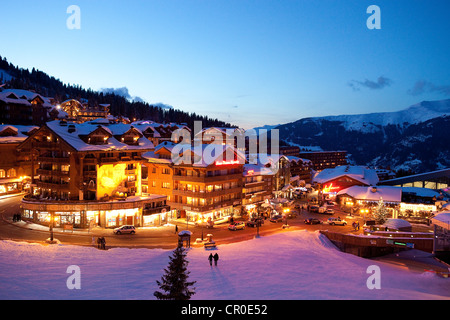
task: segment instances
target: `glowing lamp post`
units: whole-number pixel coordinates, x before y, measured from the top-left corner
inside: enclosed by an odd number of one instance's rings
[[[366,213],[370,212],[369,211],[368,209],[360,209],[360,214],[361,212],[364,216],[364,225],[366,222]]]

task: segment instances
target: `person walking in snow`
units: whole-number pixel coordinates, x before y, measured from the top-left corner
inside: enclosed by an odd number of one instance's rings
[[[213,256],[211,252],[208,258],[210,265],[211,267],[212,265]]]
[[[217,253],[215,253],[214,257],[213,255],[214,261],[215,266],[217,266],[217,262],[219,259],[219,257]]]

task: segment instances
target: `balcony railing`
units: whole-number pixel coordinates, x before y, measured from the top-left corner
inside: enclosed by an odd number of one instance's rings
[[[46,157],[40,156],[36,159],[40,162],[56,163],[60,163],[69,164],[70,162],[70,158],[68,157]]]
[[[208,191],[210,192],[204,191],[182,190],[172,190],[173,195],[177,195],[193,197],[204,198],[210,198],[219,196],[224,195],[238,193],[242,193],[242,187],[234,187],[236,188],[231,188],[218,190]]]
[[[42,169],[37,169],[36,172],[38,175],[51,176],[61,176],[65,177],[69,175],[69,172],[67,171],[52,170]]]
[[[242,179],[242,173],[237,173],[239,174],[220,175],[214,176],[200,176],[178,175],[173,175],[173,180],[176,181],[198,182],[210,183],[231,180]]]

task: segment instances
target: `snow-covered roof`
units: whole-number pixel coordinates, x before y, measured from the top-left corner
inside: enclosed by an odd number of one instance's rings
[[[425,188],[415,187],[402,187],[402,192],[405,193],[413,193],[417,196],[422,197],[428,197],[433,198],[431,197],[436,197],[436,198],[440,196],[440,193],[434,190]]]
[[[300,162],[305,164],[309,163],[307,164],[312,164],[312,161],[311,160],[298,157],[294,156],[284,156],[287,157],[290,162],[295,162],[299,163]]]
[[[449,229],[450,223],[450,211],[445,211],[438,214],[434,217],[432,218],[432,222],[437,225],[443,228],[448,229]]]
[[[35,92],[30,91],[22,89],[4,89],[0,94],[0,99],[3,100],[3,93],[7,98],[10,93],[15,95],[18,99],[19,100],[10,99],[10,101],[6,101],[4,102],[17,103],[26,104],[38,97],[43,101],[43,106],[46,107],[52,107],[52,105],[49,98],[43,96]]]
[[[334,168],[327,168],[316,174],[313,178],[314,182],[323,184],[328,182],[345,176],[360,182],[365,185],[376,185],[379,181],[378,176],[375,170],[364,166],[355,166],[346,165],[342,166],[338,166]]]
[[[141,137],[137,141],[138,145],[130,145],[119,141],[114,137],[122,135],[128,131],[133,129],[133,125],[120,123],[114,124],[106,124],[102,125],[89,122],[81,123],[73,123],[69,122],[62,126],[60,120],[54,120],[56,121],[47,122],[46,126],[72,147],[78,151],[107,151],[130,150],[152,150],[154,147],[152,142],[145,138],[139,130],[135,128],[134,129],[138,131]],[[101,144],[99,145],[86,143],[80,136],[86,136],[99,129],[103,129],[111,135],[106,144]],[[68,128],[73,128],[76,130],[70,131]]]
[[[142,155],[150,161],[148,162],[163,163],[171,163],[177,165],[190,165],[198,167],[206,167],[213,164],[219,165],[219,162],[224,165],[229,164],[245,164],[245,156],[241,151],[229,145],[204,144],[192,146],[191,144],[181,143],[176,144],[168,141],[159,144],[154,150],[154,152],[147,152]],[[172,154],[171,159],[167,159],[159,157],[159,150],[166,149]],[[233,159],[237,156],[237,161],[227,159],[227,155],[233,155]],[[190,152],[190,159],[187,156],[186,152]],[[185,162],[191,160],[190,163]]]
[[[4,103],[13,104],[21,104],[29,106],[31,106],[31,103],[26,99],[21,98],[14,93],[12,92],[8,92],[2,91],[4,92],[0,92],[0,100],[6,102]]]
[[[272,167],[266,167],[262,165],[254,164],[245,164],[244,167],[243,175],[244,177],[249,176],[268,175],[273,175],[276,173],[270,168]]]
[[[381,197],[385,202],[401,202],[402,192],[402,187],[380,186],[375,187],[369,186],[353,186],[339,191],[336,195],[343,195],[345,194],[355,199],[359,200],[374,201],[379,201]]]
[[[19,143],[25,140],[31,132],[32,130],[36,130],[40,128],[36,126],[18,125],[0,125],[0,143]],[[11,135],[6,135],[7,131],[11,132]],[[4,136],[1,135],[3,134]]]
[[[248,163],[255,164],[259,164],[264,165],[268,164],[275,165],[282,159],[289,161],[288,157],[284,155],[280,154],[272,153],[274,154],[259,153],[255,153],[253,154],[249,154],[247,155],[247,159]]]
[[[397,219],[389,218],[383,225],[389,228],[393,229],[410,228],[411,226],[411,225],[408,221],[401,219]]]

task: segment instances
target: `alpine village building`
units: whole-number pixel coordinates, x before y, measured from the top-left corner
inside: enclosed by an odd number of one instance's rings
[[[185,124],[162,124],[151,121],[139,121],[131,123],[126,119],[120,119],[109,115],[109,105],[90,106],[73,99],[57,104],[54,100],[29,91],[12,89],[2,91],[0,98],[5,122],[15,123],[2,125],[0,146],[6,155],[0,159],[0,179],[3,184],[4,194],[24,192],[21,207],[22,218],[39,224],[60,227],[88,228],[92,227],[113,228],[123,225],[133,225],[137,227],[162,225],[173,219],[184,219],[190,222],[207,222],[225,220],[231,217],[254,212],[262,204],[274,197],[279,197],[291,178],[289,158],[280,154],[272,158],[270,164],[250,164],[242,146],[236,146],[236,139],[229,139],[229,128],[206,128],[193,137],[193,144],[181,143],[174,133],[179,129],[191,131]],[[24,118],[15,113],[20,107],[29,108],[18,113],[26,114],[25,126],[18,124]],[[243,133],[241,129],[236,129],[238,135]],[[223,137],[216,140],[212,138],[217,136]]]
[[[152,149],[153,145],[139,130],[128,124],[98,124],[94,121],[82,123],[73,123],[56,120],[47,123],[18,146],[19,152],[31,154],[31,165],[37,176],[33,176],[30,194],[24,197],[22,204],[22,217],[43,224],[53,221],[56,227],[71,223],[74,227],[84,228],[96,225],[102,227],[113,227],[129,224],[144,227],[147,215],[155,214],[167,209],[165,196],[157,195],[143,194],[141,186],[141,168],[145,161],[142,154]]]

